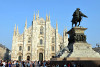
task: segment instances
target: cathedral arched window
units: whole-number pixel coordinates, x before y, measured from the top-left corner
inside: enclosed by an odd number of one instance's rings
[[[53,44],[55,41],[53,36],[52,41]]]
[[[43,26],[41,26],[40,29],[40,34],[43,34]]]
[[[43,43],[43,40],[41,38],[40,40],[40,45],[44,44]]]
[[[19,56],[18,59],[20,62],[22,58],[22,56]]]
[[[30,46],[28,46],[28,51],[30,51]]]
[[[19,46],[19,51],[23,50],[22,49],[22,46]]]
[[[52,46],[52,51],[54,51],[54,46]]]
[[[31,41],[31,37],[28,38],[28,43],[32,42]]]

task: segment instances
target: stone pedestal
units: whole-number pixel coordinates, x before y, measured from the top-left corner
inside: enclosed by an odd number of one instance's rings
[[[86,34],[85,36],[84,31],[88,28],[79,27],[75,27],[73,28],[69,31],[67,32],[69,35],[69,42],[68,47],[65,47],[69,50],[65,50],[67,51],[61,53],[60,56],[59,58],[59,56],[54,58],[51,58],[51,63],[49,64],[54,65],[59,64],[60,66],[61,67],[65,64],[72,62],[74,62],[76,64],[81,64],[85,67],[98,67],[100,64],[100,54],[96,52],[92,49],[91,45],[86,42]]]
[[[84,31],[88,28],[79,27],[75,27],[71,29],[71,30],[67,32],[69,35],[69,45],[71,43],[80,42],[84,42],[85,44],[86,40],[86,34],[85,36]]]
[[[67,47],[65,48],[69,49],[64,52],[60,52],[60,54],[55,58],[100,58],[100,54],[96,52],[92,49],[91,45],[86,42],[86,34],[85,36],[84,31],[88,28],[78,27],[74,27],[66,33],[70,34],[69,35],[69,43]]]
[[[75,27],[73,28],[69,31],[67,32],[69,35],[69,42],[68,46],[70,53],[70,54],[66,56],[68,57],[91,57],[89,58],[94,57],[99,57],[100,59],[100,54],[96,52],[92,49],[91,45],[86,42],[86,34],[85,36],[84,31],[88,28],[79,27]]]

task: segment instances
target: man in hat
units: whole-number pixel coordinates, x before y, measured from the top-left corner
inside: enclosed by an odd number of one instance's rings
[[[76,25],[74,26],[76,26],[78,21],[79,22],[79,26],[78,24],[79,27],[82,17],[80,16],[86,17],[87,17],[87,16],[83,14],[80,10],[80,8],[77,8],[73,14],[73,18],[71,22],[75,23]]]

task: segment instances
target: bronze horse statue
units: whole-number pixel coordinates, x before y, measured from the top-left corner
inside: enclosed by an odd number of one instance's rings
[[[77,8],[75,12],[73,13],[73,17],[71,23],[72,21],[72,28],[74,23],[76,28],[78,22],[79,22],[78,26],[79,26],[82,19],[82,17],[86,17],[86,18],[88,17],[81,12],[82,11],[78,11],[81,9]]]

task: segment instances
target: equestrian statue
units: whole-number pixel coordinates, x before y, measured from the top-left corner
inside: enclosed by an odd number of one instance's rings
[[[82,19],[82,17],[84,17],[89,18],[87,16],[83,14],[80,10],[80,8],[77,8],[73,14],[73,17],[71,23],[72,21],[72,28],[74,23],[76,28],[78,22],[79,22],[78,26],[79,26]]]

